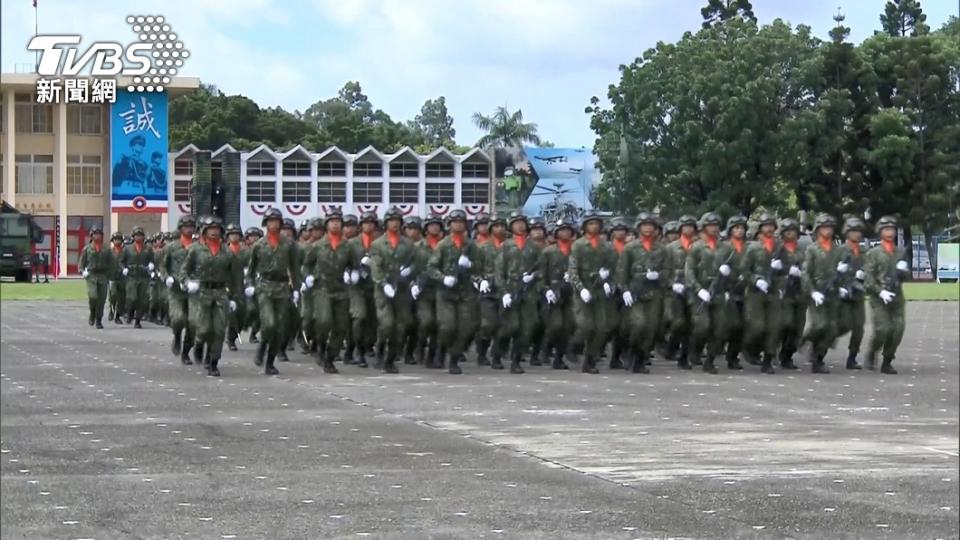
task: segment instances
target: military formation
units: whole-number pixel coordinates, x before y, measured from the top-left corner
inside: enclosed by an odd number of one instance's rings
[[[579,223],[563,220],[552,224],[514,212],[507,218],[479,214],[471,223],[462,209],[422,220],[391,207],[382,220],[372,211],[358,216],[335,212],[297,224],[274,208],[265,212],[261,228],[224,225],[217,217],[181,217],[176,231],[149,237],[137,226],[128,239],[116,232],[105,246],[102,229],[94,228],[78,262],[89,291],[89,325],[102,328],[105,309],[111,322],[141,327],[142,319],[171,327],[171,352],[186,365],[201,363],[209,376],[219,376],[223,346],[235,351],[247,334],[255,365],[268,375],[278,375],[277,362],[288,361],[287,353],[298,348],[330,374],[338,373],[338,362],[398,374],[400,365],[418,365],[459,375],[471,349],[477,365],[522,375],[524,364],[562,370],[576,364],[583,373],[597,374],[605,358],[608,369],[648,374],[655,358],[715,374],[724,360],[728,370],[743,370],[742,361],[767,373],[799,369],[793,358],[804,345],[809,347],[809,367],[815,373],[830,373],[824,358],[839,336],[850,334],[846,369],[857,370],[868,303],[875,331],[867,345],[866,367],[894,374],[893,361],[904,331],[904,300],[901,283],[911,275],[902,249],[896,246],[897,222],[885,216],[872,227],[879,240],[873,248],[864,243],[867,225],[857,217],[840,224],[826,213],[817,216],[811,238],[802,237],[799,222],[764,214],[754,223],[736,215],[723,224],[716,212],[663,223],[658,215],[642,211],[634,223],[587,213]]]

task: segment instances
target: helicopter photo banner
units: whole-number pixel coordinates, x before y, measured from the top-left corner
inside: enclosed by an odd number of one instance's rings
[[[527,165],[536,182],[522,206],[523,212],[530,216],[541,215],[549,220],[564,217],[575,219],[591,208],[590,194],[593,187],[599,180],[599,174],[595,166],[596,158],[590,150],[579,148],[554,148],[524,147],[524,153]]]

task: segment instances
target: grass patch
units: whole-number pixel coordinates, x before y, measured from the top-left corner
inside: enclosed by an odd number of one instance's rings
[[[903,283],[904,294],[908,300],[960,300],[960,284],[956,283],[916,282]]]
[[[81,279],[64,279],[56,281],[51,279],[49,283],[26,283],[4,282],[0,283],[0,301],[23,300],[55,300],[59,301],[70,300],[86,300],[86,282]]]

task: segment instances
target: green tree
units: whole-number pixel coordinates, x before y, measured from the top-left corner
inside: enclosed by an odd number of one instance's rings
[[[454,119],[449,115],[444,95],[434,99],[428,99],[423,105],[419,114],[415,117],[410,126],[423,140],[423,144],[434,148],[442,146],[449,148],[455,146],[455,138],[456,132],[453,126]]]
[[[714,25],[719,24],[736,17],[756,23],[757,21],[752,9],[752,3],[748,0],[709,0],[707,5],[701,9],[701,14],[704,20],[702,27],[707,28]]]
[[[890,0],[886,3],[884,13],[880,15],[883,31],[887,34],[894,37],[915,36],[928,33],[929,27],[925,24],[926,16],[922,11],[919,0]]]
[[[537,124],[523,122],[522,110],[511,113],[504,107],[498,107],[494,114],[490,116],[474,113],[472,120],[477,127],[488,132],[475,143],[480,147],[487,149],[492,148],[511,148],[520,147],[525,143],[540,144],[540,139],[537,133]]]

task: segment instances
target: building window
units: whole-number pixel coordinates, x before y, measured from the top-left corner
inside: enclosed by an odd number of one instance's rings
[[[318,162],[317,166],[318,168],[317,173],[318,177],[346,177],[346,163],[342,162]]]
[[[463,178],[489,178],[489,165],[485,163],[465,163],[462,165],[461,176]]]
[[[435,203],[450,204],[454,202],[454,184],[450,183],[429,183],[425,185],[425,195],[426,203]]]
[[[273,203],[276,199],[276,184],[272,181],[246,181],[246,201],[256,203],[266,202]]]
[[[193,176],[193,159],[176,159],[174,163],[174,174],[177,175],[189,176]]]
[[[462,204],[489,204],[489,184],[485,183],[463,183],[461,186],[461,194]]]
[[[283,182],[282,187],[282,202],[289,203],[296,203],[311,202],[311,182]]]
[[[211,182],[218,182],[222,181],[223,173],[222,161],[211,161]]]
[[[419,166],[417,163],[401,162],[390,163],[390,176],[400,178],[404,177],[409,178],[415,178],[419,177]]]
[[[67,155],[67,193],[79,195],[99,195],[102,193],[101,170],[101,156],[96,155],[90,156]]]
[[[102,134],[102,122],[100,105],[71,105],[67,107],[67,128],[69,134],[92,135],[98,135]]]
[[[16,133],[52,133],[53,108],[51,104],[40,104],[36,103],[31,94],[17,94],[15,98]]]
[[[15,158],[16,194],[53,194],[53,155],[17,155]]]
[[[433,178],[454,178],[454,165],[447,163],[428,163],[426,165],[425,176]]]
[[[246,172],[247,176],[276,176],[276,165],[274,161],[268,161],[258,160],[256,161],[248,161]]]
[[[382,177],[382,163],[378,162],[358,162],[353,164],[353,177]]]
[[[284,177],[311,177],[311,167],[309,161],[284,161],[282,164],[282,172]]]
[[[173,197],[175,202],[188,202],[190,201],[192,185],[192,180],[174,180],[174,190]]]
[[[378,182],[353,182],[353,203],[381,203],[383,198],[382,195],[382,184]]]
[[[318,203],[346,203],[346,182],[318,182]]]
[[[390,203],[400,203],[404,204],[417,203],[419,195],[419,187],[417,183],[412,183],[408,182],[404,183],[398,182],[392,182],[389,186]]]

